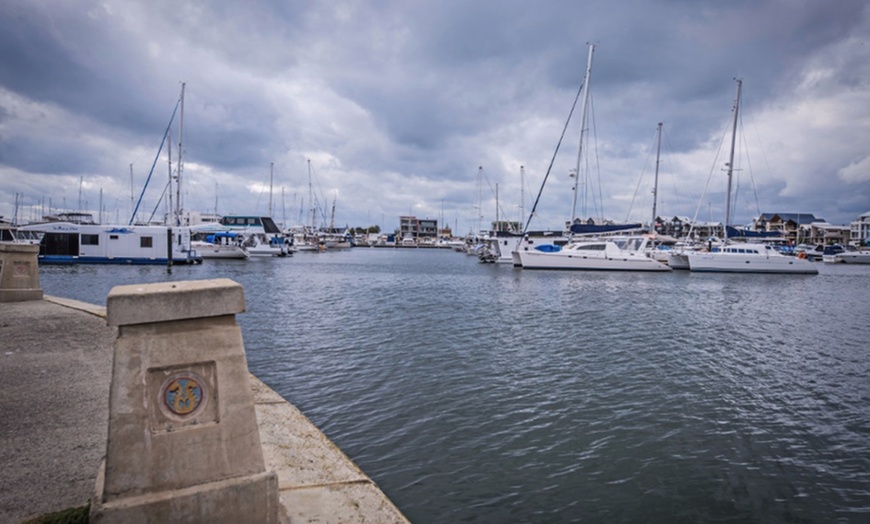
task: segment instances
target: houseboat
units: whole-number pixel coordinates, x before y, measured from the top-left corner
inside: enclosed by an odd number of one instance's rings
[[[133,265],[152,264],[189,264],[200,263],[202,259],[191,246],[190,230],[186,227],[146,226],[80,224],[69,222],[47,222],[19,227],[20,231],[30,231],[42,233],[38,258],[40,263],[51,264],[129,264]]]

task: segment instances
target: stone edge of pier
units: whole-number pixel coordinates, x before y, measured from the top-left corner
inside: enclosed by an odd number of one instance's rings
[[[344,522],[359,521],[404,523],[409,521],[371,479],[299,410],[254,375],[249,373],[250,381],[266,469],[277,473],[279,494],[279,522]],[[43,300],[103,318],[107,318],[106,308],[75,300],[46,295]],[[94,477],[99,465],[94,463]]]

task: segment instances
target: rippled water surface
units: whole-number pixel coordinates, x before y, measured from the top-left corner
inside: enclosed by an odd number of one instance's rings
[[[163,267],[41,267],[41,282],[46,293],[104,304],[109,289],[118,284],[227,277],[244,284],[248,311],[239,316],[252,372],[297,406],[372,478],[413,522],[869,522],[870,510],[870,266],[822,265],[817,276],[534,272],[478,263],[475,258],[443,250],[358,249],[251,261],[207,261],[203,266],[174,268],[170,276]]]

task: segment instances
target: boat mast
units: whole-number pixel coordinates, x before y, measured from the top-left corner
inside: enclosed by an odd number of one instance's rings
[[[180,103],[179,139],[178,146],[177,174],[176,185],[176,202],[175,215],[176,225],[181,225],[181,212],[182,214],[181,199],[182,171],[183,161],[183,151],[182,147],[183,137],[184,96],[186,84],[183,81],[181,90]]]
[[[271,218],[273,215],[273,205],[272,207],[273,202],[272,198],[273,192],[273,174],[274,162],[270,162],[270,186],[269,201],[268,214]]]
[[[499,221],[499,202],[498,187],[498,183],[496,183],[495,186],[496,211],[496,226],[495,228],[496,232],[501,231],[501,225]]]
[[[313,205],[313,194],[312,190],[311,169],[311,162],[309,158],[307,162],[308,166],[308,175],[309,197],[309,203],[311,218],[311,232],[313,232],[315,227],[315,209]]]
[[[734,107],[734,114],[729,161],[727,165],[727,182],[726,205],[724,236],[727,241],[728,235],[727,229],[730,223],[731,215],[731,196],[732,186],[733,168],[735,149],[739,107],[742,84],[742,79],[735,79],[737,83],[737,92]]]
[[[131,213],[133,213],[135,209],[134,187],[133,176],[133,163],[130,163],[130,179],[131,201]]]
[[[521,195],[520,208],[520,220],[519,224],[522,225],[522,221],[525,217],[524,206],[524,190],[525,186],[524,179],[524,166],[521,165],[520,168],[521,186],[520,190]]]
[[[480,234],[482,230],[482,188],[483,170],[482,166],[479,166],[477,180],[478,197],[477,216],[477,229],[476,234]]]
[[[658,124],[657,151],[655,172],[654,181],[653,195],[652,218],[650,226],[650,233],[655,233],[655,223],[657,216],[657,191],[659,172],[662,131],[663,123],[659,122]]]
[[[575,179],[574,183],[571,219],[570,224],[573,224],[576,219],[576,214],[577,196],[579,184],[580,167],[587,117],[587,112],[589,97],[589,86],[594,48],[594,44],[589,44],[589,49],[587,65],[583,87],[584,99],[581,115],[581,124],[579,146],[574,175]]]

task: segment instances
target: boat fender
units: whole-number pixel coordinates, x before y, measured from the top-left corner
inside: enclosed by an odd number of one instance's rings
[[[802,259],[806,259],[807,257],[807,256],[806,252],[800,252],[797,256],[797,258]]]

